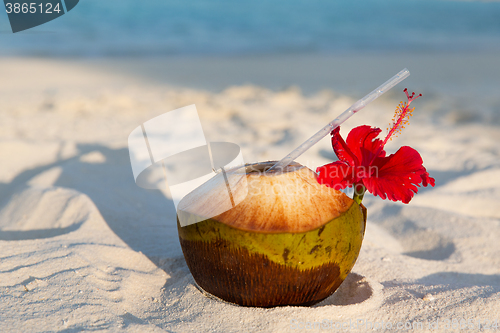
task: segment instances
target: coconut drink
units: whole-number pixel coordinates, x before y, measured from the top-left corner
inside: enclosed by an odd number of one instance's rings
[[[228,302],[246,306],[267,307],[289,305],[311,305],[319,302],[332,294],[346,278],[357,260],[365,232],[367,213],[362,201],[366,191],[381,198],[408,204],[420,186],[436,185],[434,178],[430,177],[418,152],[411,147],[403,146],[389,156],[385,150],[386,143],[400,133],[408,124],[414,108],[410,108],[410,103],[421,95],[410,94],[404,89],[408,101],[399,103],[384,139],[379,138],[382,129],[365,125],[353,128],[345,140],[340,134],[340,124],[408,76],[410,71],[404,69],[358,101],[281,160],[241,165],[244,162],[224,164],[211,162],[215,176],[208,178],[191,175],[181,178],[183,182],[176,193],[182,194],[181,199],[172,200],[177,209],[177,222],[179,238],[186,262],[199,289],[206,294]],[[319,167],[314,171],[293,161],[329,133],[338,160]],[[131,135],[138,144],[130,152],[135,181],[149,162],[158,162],[148,144],[144,128],[138,127]],[[339,190],[354,188],[352,199]],[[198,150],[190,149],[198,159]],[[155,149],[162,146],[155,140]],[[195,141],[203,146],[204,140]],[[166,126],[156,126],[159,131]],[[177,186],[179,182],[174,180],[173,185]]]
[[[403,146],[395,154],[387,155],[384,145],[405,127],[411,114],[410,103],[421,95],[410,94],[404,89],[408,102],[399,104],[385,139],[378,139],[381,129],[364,125],[352,129],[344,142],[338,124],[331,132],[332,147],[339,160],[317,168],[317,173],[291,160],[294,152],[279,162],[268,162],[252,164],[215,177],[186,196],[179,205],[178,216],[184,221],[191,219],[203,222],[182,226],[178,223],[179,238],[187,264],[198,286],[207,293],[229,302],[247,306],[312,305],[331,295],[340,285],[352,269],[359,254],[365,230],[367,212],[361,202],[366,191],[382,198],[409,203],[419,186],[434,186],[435,181],[428,173],[418,152],[411,147]],[[230,189],[231,202],[238,204],[220,214],[213,213],[221,205],[219,197]],[[352,200],[338,189],[354,188]],[[314,136],[308,143],[314,142]]]
[[[223,176],[232,184],[232,197],[247,196],[230,210],[197,223],[183,227],[178,223],[179,239],[188,266],[198,286],[204,291],[225,301],[245,306],[267,307],[285,305],[312,305],[331,295],[340,285],[354,266],[360,250],[365,230],[366,210],[341,192],[318,183],[316,173],[297,163],[293,163],[281,170],[268,171],[276,162],[262,162],[248,165],[206,183],[186,196],[179,205],[178,214],[183,214],[183,220],[187,219],[186,214],[212,216],[210,210],[217,206],[218,197],[227,189]]]

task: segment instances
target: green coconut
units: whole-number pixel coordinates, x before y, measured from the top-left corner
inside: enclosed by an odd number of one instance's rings
[[[188,266],[198,286],[208,293],[228,302],[246,306],[312,305],[331,295],[341,284],[354,266],[362,244],[366,222],[366,210],[343,193],[318,183],[314,172],[296,162],[282,171],[264,171],[270,168],[275,162],[265,162],[249,165],[243,169],[245,174],[227,173],[225,182],[217,179],[208,182],[187,196],[180,202],[178,213],[185,220],[190,217],[211,216],[211,211],[220,205],[220,199],[231,183],[231,195],[238,204],[223,213],[183,227],[178,223],[179,240]]]

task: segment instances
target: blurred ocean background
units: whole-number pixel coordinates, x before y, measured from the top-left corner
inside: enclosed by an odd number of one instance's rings
[[[291,53],[298,54],[306,53],[345,54],[363,52],[379,53],[396,52],[487,52],[500,50],[500,2],[422,0],[348,1],[315,0],[305,1],[292,0],[282,1],[257,0],[253,1],[205,0],[176,1],[171,0],[82,0],[72,11],[53,21],[23,32],[12,34],[6,13],[2,10],[0,14],[0,55],[94,57],[186,55],[251,55]]]
[[[250,84],[278,91],[293,86],[307,94],[326,89],[351,96],[362,96],[406,66],[413,74],[404,82],[409,88],[424,93],[431,106],[426,108],[432,116],[441,120],[448,112],[453,122],[478,121],[500,125],[500,1],[411,0],[359,1],[299,0],[254,1],[202,0],[179,1],[175,0],[81,0],[75,8],[58,19],[28,30],[12,34],[5,10],[0,10],[0,57],[49,59],[78,62],[104,72],[114,72],[164,84],[219,92],[231,86]]]

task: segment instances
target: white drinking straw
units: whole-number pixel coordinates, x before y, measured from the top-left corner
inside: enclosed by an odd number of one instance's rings
[[[368,104],[373,101],[384,93],[392,88],[410,75],[409,70],[405,68],[374,90],[356,102],[331,122],[303,143],[268,170],[277,169],[282,169],[289,165],[294,160],[336,128],[348,119],[354,114],[363,108]]]

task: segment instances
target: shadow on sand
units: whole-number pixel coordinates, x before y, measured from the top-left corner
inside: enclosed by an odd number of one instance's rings
[[[78,155],[65,159],[60,159],[55,162],[23,171],[9,183],[0,183],[0,210],[4,208],[7,204],[11,197],[29,188],[31,180],[36,176],[40,176],[54,168],[58,168],[62,171],[53,183],[54,187],[68,188],[82,193],[88,196],[97,207],[106,222],[113,232],[133,249],[146,255],[157,265],[160,258],[173,256],[178,257],[182,255],[177,235],[176,217],[175,208],[172,201],[164,196],[159,190],[148,190],[138,187],[134,182],[127,148],[115,149],[95,144],[78,144]],[[15,240],[45,238],[52,237],[77,230],[80,225],[78,220],[73,225],[63,228],[23,231],[10,228],[2,230],[4,226],[0,225],[0,240]],[[89,153],[100,154],[105,158],[98,162],[87,162],[81,157]]]

